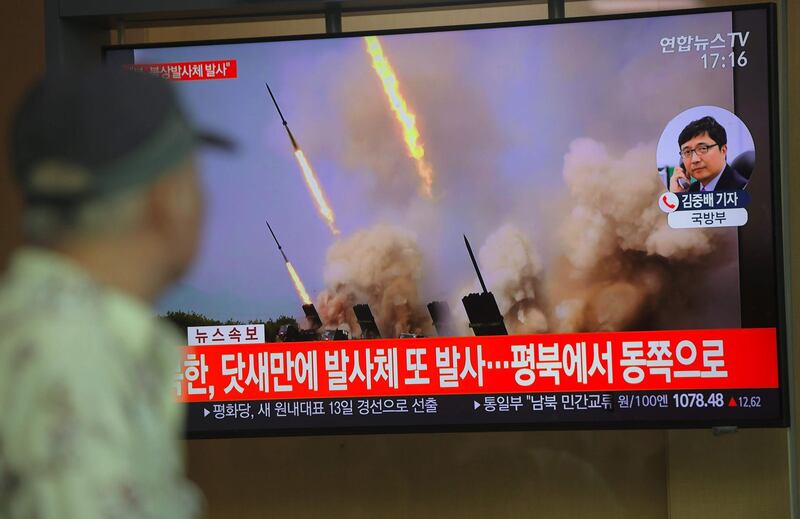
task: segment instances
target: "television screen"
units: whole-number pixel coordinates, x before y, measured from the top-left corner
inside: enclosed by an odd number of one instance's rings
[[[175,397],[188,405],[190,437],[347,432],[481,429],[786,425],[788,419],[785,371],[773,6],[743,8],[301,38],[109,48],[105,61],[173,80],[188,114],[198,125],[227,135],[237,143],[233,153],[200,155],[208,206],[202,250],[192,272],[159,302],[158,313],[182,327],[186,338],[181,366],[176,366]]]

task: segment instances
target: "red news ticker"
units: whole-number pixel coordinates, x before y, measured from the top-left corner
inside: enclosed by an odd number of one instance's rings
[[[177,399],[186,402],[320,398],[383,397],[395,396],[558,392],[588,392],[755,388],[778,388],[777,340],[775,328],[593,333],[366,340],[197,346],[184,347],[175,387]]]
[[[178,81],[210,80],[223,79],[232,79],[237,77],[237,61],[233,59],[220,60],[145,64],[134,64],[124,65],[125,69],[149,73],[167,80]]]

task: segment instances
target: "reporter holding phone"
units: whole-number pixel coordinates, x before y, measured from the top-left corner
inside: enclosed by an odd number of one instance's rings
[[[731,191],[744,189],[747,183],[746,179],[727,163],[727,135],[725,129],[712,117],[706,116],[687,125],[679,135],[678,142],[680,150],[681,164],[674,171],[670,179],[669,188],[672,193],[695,192]]]

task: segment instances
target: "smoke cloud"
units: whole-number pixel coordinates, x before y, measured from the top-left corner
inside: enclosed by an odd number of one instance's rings
[[[703,287],[696,282],[718,264],[716,255],[727,234],[713,229],[674,230],[655,202],[664,188],[651,165],[655,144],[640,144],[616,157],[596,140],[583,138],[573,141],[565,157],[562,174],[568,194],[563,215],[548,215],[553,220],[561,222],[555,233],[557,251],[548,265],[535,247],[530,235],[515,224],[505,223],[489,234],[479,251],[479,263],[511,334],[558,332],[605,331],[657,328],[659,320],[674,323],[681,313],[691,312],[692,286]],[[360,303],[368,303],[384,336],[396,336],[404,332],[432,334],[432,323],[420,295],[423,284],[424,258],[415,233],[397,226],[376,225],[335,243],[328,251],[324,275],[326,289],[318,296],[318,309],[325,325],[359,330],[351,306]],[[681,295],[667,297],[668,287],[682,285]],[[459,296],[453,309],[455,316],[463,315]]]
[[[528,237],[512,224],[506,223],[488,237],[479,252],[480,265],[490,289],[494,294],[510,334],[541,333],[548,330],[547,317],[542,309],[543,295],[541,288],[542,260],[534,250]]]
[[[359,231],[347,238],[336,242],[328,250],[324,274],[326,288],[318,298],[318,310],[325,325],[331,327],[346,325],[353,331],[359,330],[351,307],[358,303],[365,303],[369,305],[383,336],[395,337],[404,332],[431,334],[432,326],[430,317],[420,301],[419,288],[422,277],[422,256],[413,233],[395,226],[379,224],[370,228]]]
[[[623,330],[653,326],[654,315],[679,312],[683,307],[665,296],[668,285],[692,287],[688,273],[700,278],[715,262],[702,260],[710,258],[717,249],[724,234],[711,229],[671,229],[655,201],[665,189],[653,171],[654,143],[638,145],[615,159],[601,143],[582,137],[572,142],[564,161],[563,177],[568,188],[572,205],[560,229],[563,259],[554,266],[549,285],[554,300],[558,302],[553,309],[556,331]]]
[[[358,232],[330,247],[324,271],[325,289],[318,297],[320,314],[327,326],[347,326],[357,331],[352,305],[368,303],[384,336],[408,332],[433,332],[424,304],[435,299],[449,299],[456,323],[469,335],[461,300],[467,279],[451,266],[454,255],[465,254],[454,230],[464,229],[473,236],[486,236],[479,252],[480,265],[511,334],[674,327],[703,321],[708,324],[731,318],[731,307],[706,310],[702,318],[692,316],[691,300],[711,283],[735,276],[735,257],[729,257],[732,233],[702,229],[678,230],[670,228],[656,201],[665,188],[654,171],[655,141],[619,149],[629,137],[589,123],[590,134],[598,137],[573,139],[561,165],[562,182],[548,180],[547,170],[530,172],[538,182],[510,184],[484,182],[488,171],[502,175],[502,156],[509,145],[531,136],[514,134],[514,125],[500,126],[489,99],[462,75],[470,62],[463,47],[445,37],[440,44],[418,49],[413,40],[396,47],[389,38],[382,40],[386,53],[398,73],[401,90],[415,113],[428,160],[434,169],[435,203],[421,200],[418,178],[384,94],[366,55],[348,63],[346,78],[364,78],[357,89],[349,79],[332,90],[344,122],[335,157],[371,195],[360,199],[358,203],[373,204],[380,220],[396,222],[394,227],[379,225]],[[661,126],[663,113],[648,114],[646,134],[652,136]],[[617,93],[620,82],[634,84],[632,71],[623,81],[611,78],[604,89]],[[532,162],[533,168],[557,167],[558,160]],[[713,279],[705,274],[721,262],[727,265]],[[528,145],[545,153],[553,147],[539,148],[536,139]],[[436,272],[423,283],[422,272]],[[681,289],[667,297],[669,286]],[[542,239],[534,244],[533,233]],[[593,113],[603,109],[593,105]]]

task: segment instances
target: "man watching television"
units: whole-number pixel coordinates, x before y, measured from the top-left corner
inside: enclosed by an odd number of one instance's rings
[[[213,136],[196,133],[182,112],[175,94],[165,81],[138,73],[102,69],[53,74],[39,82],[27,95],[15,117],[11,134],[12,170],[24,200],[23,221],[25,245],[14,254],[0,286],[0,410],[0,517],[193,518],[199,511],[198,493],[184,475],[180,438],[183,428],[182,408],[174,401],[174,382],[179,363],[180,335],[152,313],[151,306],[161,292],[188,268],[197,248],[203,211],[203,197],[194,158],[198,143],[215,141]]]

